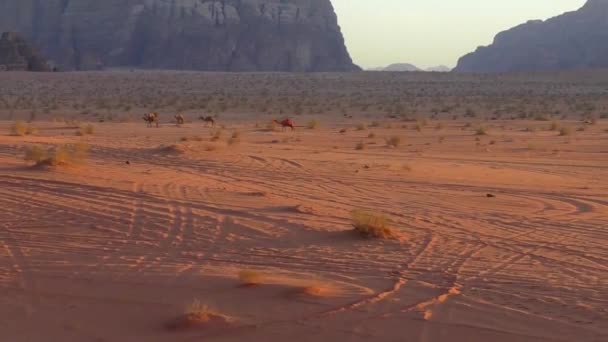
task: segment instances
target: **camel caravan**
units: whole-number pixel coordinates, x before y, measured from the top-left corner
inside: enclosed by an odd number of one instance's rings
[[[151,113],[144,114],[142,118],[147,124],[147,127],[152,127],[155,125],[158,129],[159,125],[159,114],[155,112],[149,112]],[[215,127],[216,121],[212,116],[200,116],[199,119],[204,122],[206,126],[210,125],[211,127]],[[175,114],[174,117],[175,121],[178,126],[185,124],[185,117],[181,114]]]
[[[155,112],[149,112],[151,113],[144,114],[142,118],[147,124],[147,127],[153,127],[154,124],[158,129],[159,125],[159,114]],[[293,131],[295,131],[296,126],[294,121],[290,118],[286,118],[280,121],[273,118],[273,123],[274,123],[282,127],[284,132],[288,127]],[[209,124],[211,127],[215,127],[217,121],[211,116],[199,116],[198,119],[204,122],[206,128]],[[185,123],[185,117],[181,114],[175,114],[174,117],[176,123],[179,127]]]

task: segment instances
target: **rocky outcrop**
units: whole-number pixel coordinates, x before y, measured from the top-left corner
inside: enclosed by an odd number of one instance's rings
[[[87,70],[110,67],[129,67],[226,71],[347,71],[358,70],[348,54],[331,0],[104,0],[2,0],[0,4],[0,30],[12,30],[22,32],[30,39],[56,64],[65,69]]]
[[[49,71],[50,69],[46,61],[42,58],[37,50],[29,45],[27,41],[23,37],[17,33],[11,32],[4,32],[0,37],[0,71]]]
[[[589,0],[582,8],[545,21],[532,21],[500,33],[496,36],[492,45],[478,48],[476,51],[461,58],[454,70],[460,72],[497,72],[560,70],[590,68],[608,68],[608,0]]]

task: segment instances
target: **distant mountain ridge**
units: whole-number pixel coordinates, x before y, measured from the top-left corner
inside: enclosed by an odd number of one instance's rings
[[[534,20],[497,34],[492,44],[485,47],[480,47],[475,51],[460,58],[454,72],[504,72],[562,70],[590,68],[608,68],[608,0],[588,0],[584,6],[577,11],[569,12],[545,21],[539,20]]]
[[[448,72],[452,69],[443,65],[432,67],[425,69],[421,69],[414,65],[409,63],[395,63],[385,67],[381,67],[371,68],[367,71],[375,71],[398,72]]]
[[[331,0],[73,0],[0,0],[0,31],[19,32],[62,69],[86,70],[119,67],[158,69],[225,71],[287,71],[291,72],[350,71],[361,70],[353,62],[346,48]]]

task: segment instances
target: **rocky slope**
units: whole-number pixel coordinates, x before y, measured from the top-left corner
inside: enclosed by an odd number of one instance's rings
[[[32,41],[61,68],[83,70],[110,67],[129,67],[231,71],[348,71],[357,70],[348,53],[330,0],[226,0],[220,1],[194,0],[1,0],[0,5],[0,30],[20,31]]]
[[[462,57],[454,71],[463,72],[496,72],[558,70],[588,68],[608,68],[608,0],[589,0],[582,8],[545,21],[532,21],[500,33],[496,36],[492,45],[479,48],[474,52]]]
[[[18,34],[13,32],[4,32],[0,37],[0,71],[50,71],[50,67],[44,59],[35,48],[34,48],[22,37]]]

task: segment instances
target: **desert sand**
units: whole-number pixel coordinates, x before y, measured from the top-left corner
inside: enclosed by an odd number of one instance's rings
[[[286,107],[283,115],[271,108],[220,114],[215,129],[197,121],[197,109],[160,108],[160,128],[148,128],[138,115],[149,109],[133,104],[132,115],[110,106],[92,114],[68,103],[74,93],[84,102],[113,92],[108,74],[27,75],[10,73],[0,84],[12,83],[15,98],[27,98],[27,83],[36,87],[37,101],[56,93],[58,105],[46,111],[36,108],[35,135],[16,136],[10,133],[15,120],[33,115],[23,106],[1,111],[0,134],[0,341],[357,341],[608,341],[608,120],[599,118],[606,105],[605,86],[583,77],[552,75],[524,81],[534,90],[518,93],[522,75],[477,82],[464,76],[418,75],[422,79],[404,82],[421,104],[410,118],[384,114],[373,105],[367,112],[334,108],[295,115]],[[85,143],[90,149],[83,163],[50,167],[24,161],[24,153],[34,145],[46,147]],[[353,231],[351,212],[357,208],[386,215],[399,237],[392,239],[363,238]],[[532,109],[558,100],[561,113],[549,119],[491,117],[496,111],[478,104],[496,100],[501,108],[523,97]],[[393,91],[395,75],[371,76],[364,74],[328,78],[352,77],[352,98]],[[171,324],[192,309],[201,308],[208,313],[200,324]],[[298,125],[295,132],[269,126],[270,118],[290,115]],[[563,103],[575,100],[592,102],[595,108],[572,113]],[[437,101],[464,103],[452,112],[432,113]],[[168,74],[125,75],[129,81],[153,77],[166,80]],[[141,88],[162,90],[174,81],[154,85],[148,78]],[[172,119],[176,112],[185,112],[186,123],[178,127]],[[216,79],[263,77],[252,75],[209,75]],[[582,123],[581,113],[598,113],[597,121]],[[85,122],[94,126],[92,134],[76,135]],[[465,115],[466,105],[475,106],[476,115]],[[292,76],[276,76],[279,82],[292,82]],[[64,90],[51,86],[63,82],[73,89]],[[307,89],[308,83],[290,95],[296,97]],[[386,146],[390,137],[398,137],[395,146]],[[250,88],[241,85],[239,94],[249,94]],[[496,84],[479,90],[475,84]]]

